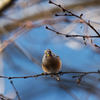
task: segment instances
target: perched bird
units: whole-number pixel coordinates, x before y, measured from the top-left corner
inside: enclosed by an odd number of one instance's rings
[[[59,56],[54,53],[49,49],[48,49],[44,51],[44,55],[42,59],[42,69],[47,73],[57,73],[61,68],[61,61]],[[55,75],[55,78],[58,80],[56,81],[60,81],[60,79],[59,75]]]

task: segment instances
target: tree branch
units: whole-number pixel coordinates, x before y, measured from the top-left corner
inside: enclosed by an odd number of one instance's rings
[[[99,36],[100,36],[99,32],[90,24],[90,21],[87,22],[82,18],[83,14],[82,14],[79,16],[64,8],[62,6],[55,3],[50,0],[49,0],[49,4],[50,3],[59,7],[64,11],[62,12],[67,12],[69,14],[65,14],[65,16],[69,16],[67,15],[70,14],[70,16],[74,16],[80,19],[82,22],[83,23],[87,24],[90,28],[91,26],[91,30],[92,28],[98,35]],[[57,17],[57,14],[56,15]]]
[[[46,29],[50,30],[56,33],[56,34],[63,35],[66,37],[77,37],[90,38],[100,38],[100,36],[92,36],[80,35],[67,35],[63,33],[58,32],[46,26]]]
[[[1,94],[0,95],[0,100],[14,100],[12,99],[11,99]]]
[[[18,98],[18,100],[21,100],[17,91],[13,83],[13,81],[10,81],[10,82],[12,85],[15,91]]]
[[[0,76],[0,78],[14,79],[19,78],[25,78],[23,79],[34,77],[44,76],[53,75],[57,75],[57,74],[61,75],[71,73],[82,73],[82,75],[74,76],[72,76],[72,78],[81,77],[86,76],[84,75],[95,73],[96,74],[100,74],[100,70],[96,71],[88,72],[74,71],[66,71],[64,72],[60,71],[57,73],[49,73],[51,74],[46,73],[36,74],[38,75],[27,76],[13,77]]]

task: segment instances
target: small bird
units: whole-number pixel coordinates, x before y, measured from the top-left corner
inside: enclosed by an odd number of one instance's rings
[[[54,53],[49,49],[48,49],[44,51],[44,55],[42,59],[42,69],[47,73],[57,73],[61,68],[62,63],[61,62],[60,57]],[[59,75],[55,75],[55,78],[58,80],[56,81],[60,81],[60,79]]]

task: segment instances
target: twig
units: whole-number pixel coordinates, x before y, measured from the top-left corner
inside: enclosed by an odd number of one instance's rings
[[[63,33],[58,32],[46,26],[46,29],[50,30],[56,33],[56,34],[63,35],[66,37],[77,37],[90,38],[100,38],[100,36],[92,36],[80,35],[67,35]]]
[[[12,99],[11,99],[1,94],[0,95],[0,100],[14,100]]]
[[[62,83],[59,84],[60,87],[67,93],[72,97],[73,97],[74,100],[80,100],[76,95],[67,85],[62,82]]]
[[[71,73],[82,73],[82,75],[74,76],[71,77],[74,78],[81,76],[80,77],[86,76],[85,75],[93,73],[98,74],[100,74],[100,70],[97,71],[88,72],[74,71],[66,71],[64,72],[60,71],[57,73],[49,73],[51,74],[46,73],[36,74],[38,75],[27,76],[13,77],[0,76],[0,78],[6,78],[11,79],[22,78],[27,79],[25,78],[37,77],[42,76],[55,75],[59,74],[60,75]]]
[[[64,19],[66,18],[61,18],[57,19],[52,19],[54,20],[49,19],[43,20],[38,23],[34,23],[33,25],[32,21],[26,21],[26,23],[20,25],[22,26],[19,31],[15,33],[10,37],[8,37],[10,38],[4,41],[3,42],[0,46],[0,54],[9,44],[14,42],[17,37],[18,39],[18,36],[22,34],[22,32],[26,31],[25,32],[25,34],[27,30],[25,29],[32,28],[33,28],[41,26],[47,24],[51,24],[52,23],[53,24],[58,22],[59,21],[63,21],[61,20],[69,21]]]
[[[12,85],[15,91],[18,98],[18,100],[21,100],[17,91],[13,83],[13,81],[10,81],[10,82]]]
[[[31,55],[31,54],[20,45],[17,41],[13,41],[12,44],[25,56],[33,62],[40,66],[42,65]],[[1,31],[9,38],[10,36],[6,29],[4,27],[0,27]]]
[[[10,37],[8,38],[10,39],[5,40],[0,46],[0,54],[10,43],[14,42],[17,37],[21,34],[22,34],[23,30],[24,32],[25,30],[24,26],[23,28],[19,29],[19,31],[15,33],[15,34]]]
[[[50,0],[49,1],[49,3],[53,4],[59,7],[64,11],[62,12],[67,12],[68,14],[65,14],[65,17],[67,15],[68,16],[69,13],[70,15],[70,16],[74,16],[78,18],[83,22],[81,23],[85,23],[86,24],[94,30],[98,35],[99,36],[100,36],[99,32],[90,24],[90,21],[87,22],[82,18],[83,14],[82,14],[79,16],[64,8],[62,6],[55,3]],[[56,13],[56,15],[57,15],[57,14]]]

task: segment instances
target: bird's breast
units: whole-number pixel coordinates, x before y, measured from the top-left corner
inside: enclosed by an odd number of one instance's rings
[[[60,58],[56,57],[52,57],[48,56],[49,57],[44,56],[42,62],[42,67],[45,72],[53,73],[58,72],[61,68],[61,62]]]

